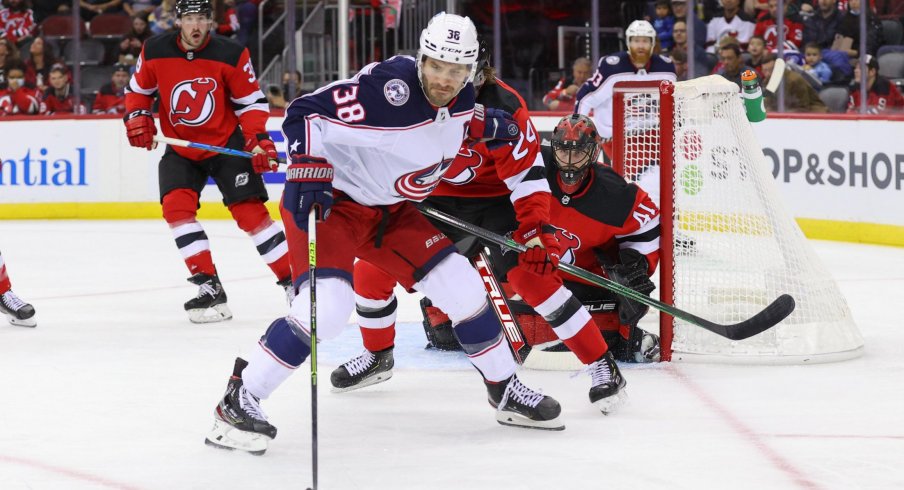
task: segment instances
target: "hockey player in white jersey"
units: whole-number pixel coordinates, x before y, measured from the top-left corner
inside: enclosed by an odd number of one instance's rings
[[[503,424],[556,430],[563,429],[558,402],[523,385],[515,374],[516,363],[502,335],[501,325],[488,305],[481,278],[449,240],[420,214],[411,201],[421,201],[434,189],[456,155],[464,139],[517,141],[521,132],[509,113],[475,105],[474,80],[479,46],[474,24],[466,17],[442,13],[434,17],[422,33],[417,59],[399,56],[369,65],[351,79],[336,82],[295,100],[287,110],[284,126],[290,161],[281,208],[288,239],[294,284],[299,291],[287,316],[273,321],[246,361],[238,358],[225,395],[215,409],[215,427],[206,439],[208,444],[262,454],[276,433],[259,406],[310,354],[310,293],[308,280],[307,225],[312,208],[319,218],[317,264],[317,337],[324,342],[338,335],[347,322],[355,305],[352,272],[356,256],[391,272],[406,287],[425,293],[453,319],[455,333],[487,385],[489,403],[498,409],[496,419]]]
[[[665,55],[653,54],[656,47],[656,31],[648,21],[638,20],[631,23],[625,32],[629,50],[601,57],[596,71],[592,77],[585,82],[576,95],[577,100],[576,113],[591,116],[603,142],[603,150],[610,159],[613,157],[612,138],[613,102],[613,87],[617,82],[632,81],[666,80],[676,82],[675,64]],[[658,121],[638,107],[632,120],[626,120],[626,128],[633,131],[658,130]],[[659,178],[658,165],[637,178],[637,182],[659,205]],[[635,99],[634,103],[640,103],[641,99]]]

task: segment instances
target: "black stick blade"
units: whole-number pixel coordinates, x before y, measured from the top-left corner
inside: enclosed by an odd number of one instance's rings
[[[717,324],[701,318],[695,317],[699,325],[707,330],[734,341],[744,340],[759,334],[773,327],[786,318],[794,311],[796,304],[794,298],[787,294],[782,294],[763,310],[747,320],[731,325],[725,325]]]

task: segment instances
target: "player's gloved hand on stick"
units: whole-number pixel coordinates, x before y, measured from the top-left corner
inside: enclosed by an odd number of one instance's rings
[[[324,220],[328,217],[333,200],[332,187],[332,182],[334,171],[333,166],[323,158],[305,154],[290,154],[290,163],[286,172],[286,181],[283,196],[282,206],[293,214],[296,223],[301,230],[308,231],[308,217],[312,208],[316,206],[318,220]]]
[[[475,104],[475,109],[468,130],[468,139],[472,144],[486,141],[488,147],[497,147],[510,141],[516,141],[520,136],[520,130],[516,121],[511,114],[503,110],[492,108],[486,108],[481,104]]]
[[[528,247],[526,251],[519,254],[519,265],[536,274],[542,275],[552,273],[558,266],[561,256],[561,247],[555,236],[556,228],[546,223],[539,223],[534,225],[521,226],[512,237],[515,241]]]
[[[138,109],[129,113],[124,116],[124,121],[127,131],[127,136],[131,146],[142,148],[149,150],[156,148],[157,144],[153,139],[157,132],[155,126],[153,117],[150,111],[145,109]]]
[[[624,249],[619,252],[619,259],[621,263],[613,265],[604,265],[608,277],[618,283],[648,296],[656,287],[648,275],[648,263],[645,256],[637,250],[631,249]],[[619,296],[618,301],[618,310],[619,320],[622,325],[635,325],[649,311],[649,306],[627,298]]]
[[[244,151],[250,152],[255,154],[252,158],[252,165],[256,173],[263,173],[271,171],[276,171],[278,168],[278,154],[275,145],[267,133],[261,133],[259,134],[246,136]]]

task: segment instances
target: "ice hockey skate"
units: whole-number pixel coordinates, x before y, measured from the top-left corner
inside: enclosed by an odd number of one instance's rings
[[[621,374],[611,353],[607,352],[601,359],[588,365],[586,369],[591,376],[592,384],[589,394],[590,402],[604,414],[608,415],[624,403],[627,399],[627,392],[625,391],[626,381]]]
[[[496,409],[496,419],[501,425],[547,430],[564,430],[565,426],[559,418],[561,411],[560,404],[554,399],[539,392],[535,391],[521,383],[516,374],[507,380],[497,383],[486,382],[489,403]]]
[[[202,273],[198,273],[189,278],[188,281],[199,286],[199,290],[196,297],[186,302],[184,306],[191,322],[196,323],[208,323],[224,321],[232,318],[232,314],[226,303],[227,296],[217,275],[210,275]]]
[[[10,289],[0,296],[0,311],[8,317],[9,321],[12,325],[28,327],[36,327],[35,310],[32,305],[22,300],[14,293]]]
[[[248,362],[238,357],[235,363],[234,371],[227,385],[226,393],[215,409],[215,417],[214,426],[205,439],[205,444],[224,449],[232,450],[236,449],[246,451],[255,455],[263,455],[267,449],[269,441],[276,437],[277,429],[267,421],[267,417],[259,405],[259,399],[245,389],[240,375]]]
[[[389,380],[392,376],[392,369],[394,365],[393,347],[381,351],[373,352],[366,350],[361,354],[335,369],[331,375],[332,392],[337,393],[346,392],[377,384]]]

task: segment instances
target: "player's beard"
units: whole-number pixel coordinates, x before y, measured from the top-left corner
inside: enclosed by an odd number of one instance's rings
[[[637,50],[639,51],[629,50],[630,57],[632,62],[636,65],[646,65],[650,60],[652,54],[648,51]]]
[[[457,91],[451,85],[433,84],[426,83],[427,90],[425,92],[429,102],[434,106],[441,107],[446,105],[457,95]]]

